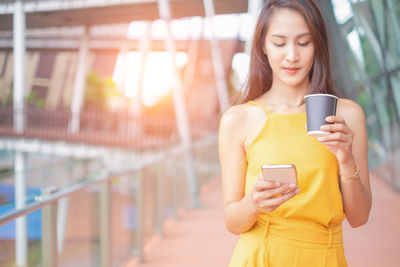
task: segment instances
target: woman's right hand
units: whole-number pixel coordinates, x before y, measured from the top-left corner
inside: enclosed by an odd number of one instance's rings
[[[249,204],[254,212],[270,212],[276,209],[282,204],[299,193],[299,190],[295,184],[279,183],[280,182],[266,181],[263,177],[261,173],[256,181],[254,186],[251,192],[247,195]]]

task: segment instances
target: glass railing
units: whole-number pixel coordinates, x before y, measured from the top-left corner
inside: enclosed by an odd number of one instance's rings
[[[120,266],[135,257],[139,260],[143,260],[148,245],[155,236],[162,236],[166,222],[174,216],[179,209],[191,207],[196,203],[198,188],[212,179],[217,177],[219,170],[216,142],[216,135],[208,138],[196,141],[191,149],[173,148],[163,151],[149,160],[134,160],[131,165],[118,172],[112,172],[99,168],[84,179],[78,180],[72,185],[61,188],[48,183],[39,189],[40,195],[23,208],[0,216],[0,266],[13,266],[16,261],[15,236],[15,220],[23,216],[27,217],[27,232],[28,246],[27,257],[29,266]],[[188,179],[188,171],[194,171],[195,181]],[[192,161],[193,170],[188,169],[188,161]],[[66,170],[59,170],[57,175],[65,175]]]
[[[24,171],[15,171],[11,169],[0,174],[0,215],[15,210],[15,198],[14,194],[16,177],[18,174],[22,174],[26,182],[26,202],[31,203],[35,201],[35,199],[41,195],[41,189],[51,186],[59,189],[67,188],[72,185],[92,179],[98,171],[104,169],[104,165],[102,161],[98,159],[75,159],[66,158],[56,161],[49,161],[49,163],[39,164],[35,166],[25,168]]]

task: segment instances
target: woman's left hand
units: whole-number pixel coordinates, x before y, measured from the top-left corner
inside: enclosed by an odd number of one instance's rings
[[[321,126],[320,130],[331,132],[331,134],[321,137],[317,139],[328,148],[337,158],[339,164],[346,164],[354,161],[352,150],[352,145],[354,136],[354,132],[349,128],[344,120],[342,116],[328,116],[326,119],[327,122],[334,123]]]

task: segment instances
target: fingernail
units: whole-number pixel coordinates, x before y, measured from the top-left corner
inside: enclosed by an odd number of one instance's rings
[[[296,187],[296,184],[289,184],[289,187],[292,188]]]
[[[324,138],[322,137],[317,138],[318,141],[323,141]]]
[[[322,130],[327,129],[327,126],[324,125],[319,128]]]
[[[297,195],[300,191],[300,189],[297,189],[294,191]]]

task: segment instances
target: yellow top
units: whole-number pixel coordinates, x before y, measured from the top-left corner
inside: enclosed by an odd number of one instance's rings
[[[341,222],[345,216],[343,211],[342,200],[339,185],[339,167],[336,157],[322,144],[313,137],[308,136],[305,128],[306,120],[306,113],[285,114],[279,113],[272,113],[262,104],[251,101],[248,103],[262,107],[268,115],[266,120],[261,130],[249,146],[246,153],[247,165],[245,193],[250,193],[260,173],[263,164],[293,164],[297,167],[299,193],[273,211],[266,213],[261,213],[253,227],[248,231],[242,234],[233,253],[229,267],[265,267],[280,266],[303,267],[307,266],[330,267],[347,267],[347,263],[344,255]]]
[[[246,177],[246,195],[253,188],[254,184],[260,173],[263,164],[295,164],[298,176],[298,184],[300,191],[296,196],[284,203],[277,209],[267,214],[262,214],[259,219],[260,222],[265,222],[266,217],[277,217],[303,221],[303,220],[324,226],[328,228],[341,222],[345,216],[343,211],[342,200],[339,184],[339,166],[336,157],[323,145],[313,137],[308,136],[305,126],[306,122],[306,113],[293,113],[287,114],[270,112],[264,105],[251,101],[249,103],[259,106],[264,109],[268,116],[261,130],[249,146],[247,150],[246,157],[248,163]]]

